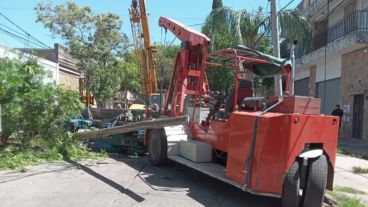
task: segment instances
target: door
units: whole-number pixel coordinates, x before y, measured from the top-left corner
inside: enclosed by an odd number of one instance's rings
[[[354,95],[353,115],[353,132],[352,137],[355,138],[362,139],[363,124],[364,100],[364,95],[362,94],[358,94],[360,95]]]
[[[316,97],[321,98],[321,113],[326,114],[331,114],[337,104],[339,104],[340,100],[340,78],[336,78],[338,79],[326,80],[328,81],[318,82],[317,84],[316,93]]]
[[[309,84],[310,80],[309,78],[305,78],[300,80],[295,81],[295,95],[302,96],[309,96]]]

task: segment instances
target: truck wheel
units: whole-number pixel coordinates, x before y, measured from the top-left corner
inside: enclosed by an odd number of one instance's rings
[[[160,166],[166,164],[167,160],[167,140],[165,134],[165,132],[161,129],[152,129],[154,130],[150,130],[150,138],[148,146],[149,157],[149,161],[154,165]]]
[[[290,169],[286,175],[285,178],[283,186],[283,190],[281,202],[282,203],[282,207],[298,207],[300,202],[299,187],[300,189],[300,169],[299,162],[295,161],[292,165]]]
[[[327,159],[325,155],[321,155],[320,157],[312,159],[309,160],[308,167],[308,174],[306,184],[304,191],[304,196],[303,207],[318,207],[322,206],[325,191],[327,180],[328,166]]]

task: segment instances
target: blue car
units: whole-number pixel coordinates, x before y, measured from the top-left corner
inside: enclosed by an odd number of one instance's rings
[[[92,126],[93,122],[91,120],[87,120],[85,119],[80,115],[81,116],[76,116],[69,119],[65,121],[64,128],[64,129],[68,131],[75,132],[79,130],[80,129],[90,128]]]

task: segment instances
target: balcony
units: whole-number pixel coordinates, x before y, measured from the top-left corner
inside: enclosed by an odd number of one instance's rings
[[[367,31],[368,29],[368,10],[363,10],[361,11],[357,11],[348,16],[336,23],[332,26],[326,30],[318,34],[313,37],[313,42],[311,50],[315,50],[325,46],[329,43],[334,41],[352,32],[357,31]]]
[[[321,10],[327,3],[327,0],[315,0],[312,4],[305,8],[304,12],[303,10],[303,15],[306,16],[312,16],[317,12]]]
[[[350,1],[348,0],[340,0],[315,0],[313,3],[306,7],[304,7],[301,5],[298,6],[301,8],[302,8],[302,12],[304,16],[308,17],[312,17],[314,15],[318,13],[321,15],[325,14],[327,9],[327,5],[328,1],[329,1],[330,5],[329,4],[330,10],[330,11],[334,8],[342,3],[345,3]]]
[[[328,35],[328,42],[332,42],[337,39],[345,35],[357,30],[362,31],[367,31],[368,27],[368,10],[364,10],[360,11],[357,11],[350,15],[346,17],[342,20],[336,23],[336,24],[329,28]]]
[[[327,46],[328,52],[335,52],[340,49],[342,49],[350,44],[359,43],[368,43],[368,10],[358,10],[334,24],[326,30],[314,36],[312,40],[310,50],[306,53],[296,53],[298,58],[302,56],[310,56],[318,52],[319,49]]]

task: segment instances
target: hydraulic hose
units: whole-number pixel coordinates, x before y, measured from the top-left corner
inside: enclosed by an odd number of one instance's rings
[[[256,116],[255,121],[252,138],[251,142],[250,151],[248,156],[245,162],[245,166],[246,170],[245,171],[246,173],[245,178],[245,182],[243,188],[244,192],[248,190],[250,175],[252,168],[252,161],[254,156],[254,152],[257,135],[257,131],[259,122],[259,118],[264,114],[266,113],[278,105],[283,102],[284,98],[281,96],[280,95],[277,102],[264,110]]]

